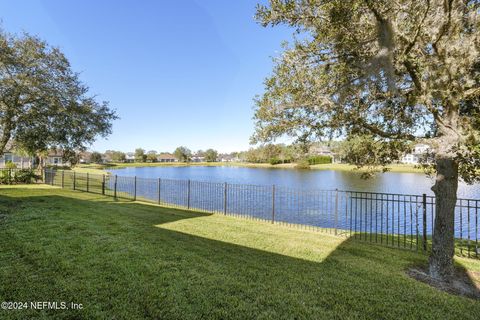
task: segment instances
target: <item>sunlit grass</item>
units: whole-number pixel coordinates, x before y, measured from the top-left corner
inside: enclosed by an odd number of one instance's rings
[[[84,305],[84,310],[0,311],[0,319],[48,318],[121,319],[151,318],[174,319],[222,319],[235,318],[294,319],[345,319],[350,318],[373,319],[477,319],[480,315],[480,302],[438,291],[407,276],[404,271],[412,266],[425,265],[428,257],[411,251],[388,248],[321,233],[220,215],[211,215],[113,199],[108,197],[45,186],[0,187],[0,280],[0,301],[73,301]],[[480,260],[457,258],[456,262],[472,272],[480,270]]]

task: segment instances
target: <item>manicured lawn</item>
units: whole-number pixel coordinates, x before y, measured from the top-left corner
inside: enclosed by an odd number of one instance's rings
[[[83,310],[0,310],[0,319],[41,317],[100,319],[126,319],[149,318],[174,319],[250,319],[254,318],[275,319],[480,319],[480,301],[441,292],[408,277],[404,271],[411,266],[426,264],[426,257],[413,252],[367,244],[329,235],[219,215],[210,215],[158,207],[153,205],[113,200],[107,197],[49,187],[0,187],[0,301],[61,301],[81,303]],[[473,274],[480,274],[480,261],[457,258],[457,263]]]

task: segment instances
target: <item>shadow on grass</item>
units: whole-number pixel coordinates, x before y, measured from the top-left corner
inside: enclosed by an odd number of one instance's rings
[[[480,304],[473,300],[446,294],[411,279],[405,275],[405,270],[411,266],[425,263],[425,256],[404,250],[393,249],[346,239],[342,242],[339,238],[231,218],[208,220],[208,214],[159,207],[152,205],[116,201],[100,196],[67,192],[54,196],[60,190],[52,190],[50,195],[0,196],[0,210],[5,210],[6,219],[0,220],[0,239],[3,249],[0,255],[0,274],[3,280],[0,295],[1,301],[58,301],[63,299],[83,303],[84,310],[46,310],[44,315],[53,315],[59,318],[79,317],[150,318],[310,318],[314,319],[349,318],[450,318],[475,319],[480,313]],[[38,315],[37,310],[26,310],[21,316]],[[20,313],[7,313],[5,318],[19,317]]]

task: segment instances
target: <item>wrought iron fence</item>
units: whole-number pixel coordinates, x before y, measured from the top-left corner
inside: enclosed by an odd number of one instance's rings
[[[424,194],[418,195],[336,190],[302,190],[279,186],[249,185],[187,180],[153,179],[112,175],[101,175],[58,170],[44,170],[44,183],[70,189],[96,193],[126,199],[147,201],[170,207],[237,216],[280,224],[287,224],[366,241],[425,252],[430,251],[435,211],[435,197]],[[480,200],[470,199],[457,199],[455,214],[455,244],[456,254],[476,258],[480,257],[479,236],[479,218]]]

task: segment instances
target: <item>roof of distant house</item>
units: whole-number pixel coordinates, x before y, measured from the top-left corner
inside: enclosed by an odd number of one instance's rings
[[[175,156],[174,156],[170,154],[161,154],[156,158],[160,160],[165,159],[176,159]]]
[[[60,150],[51,149],[50,151],[49,149],[47,156],[50,157],[61,157],[63,156],[63,152],[64,151]]]

